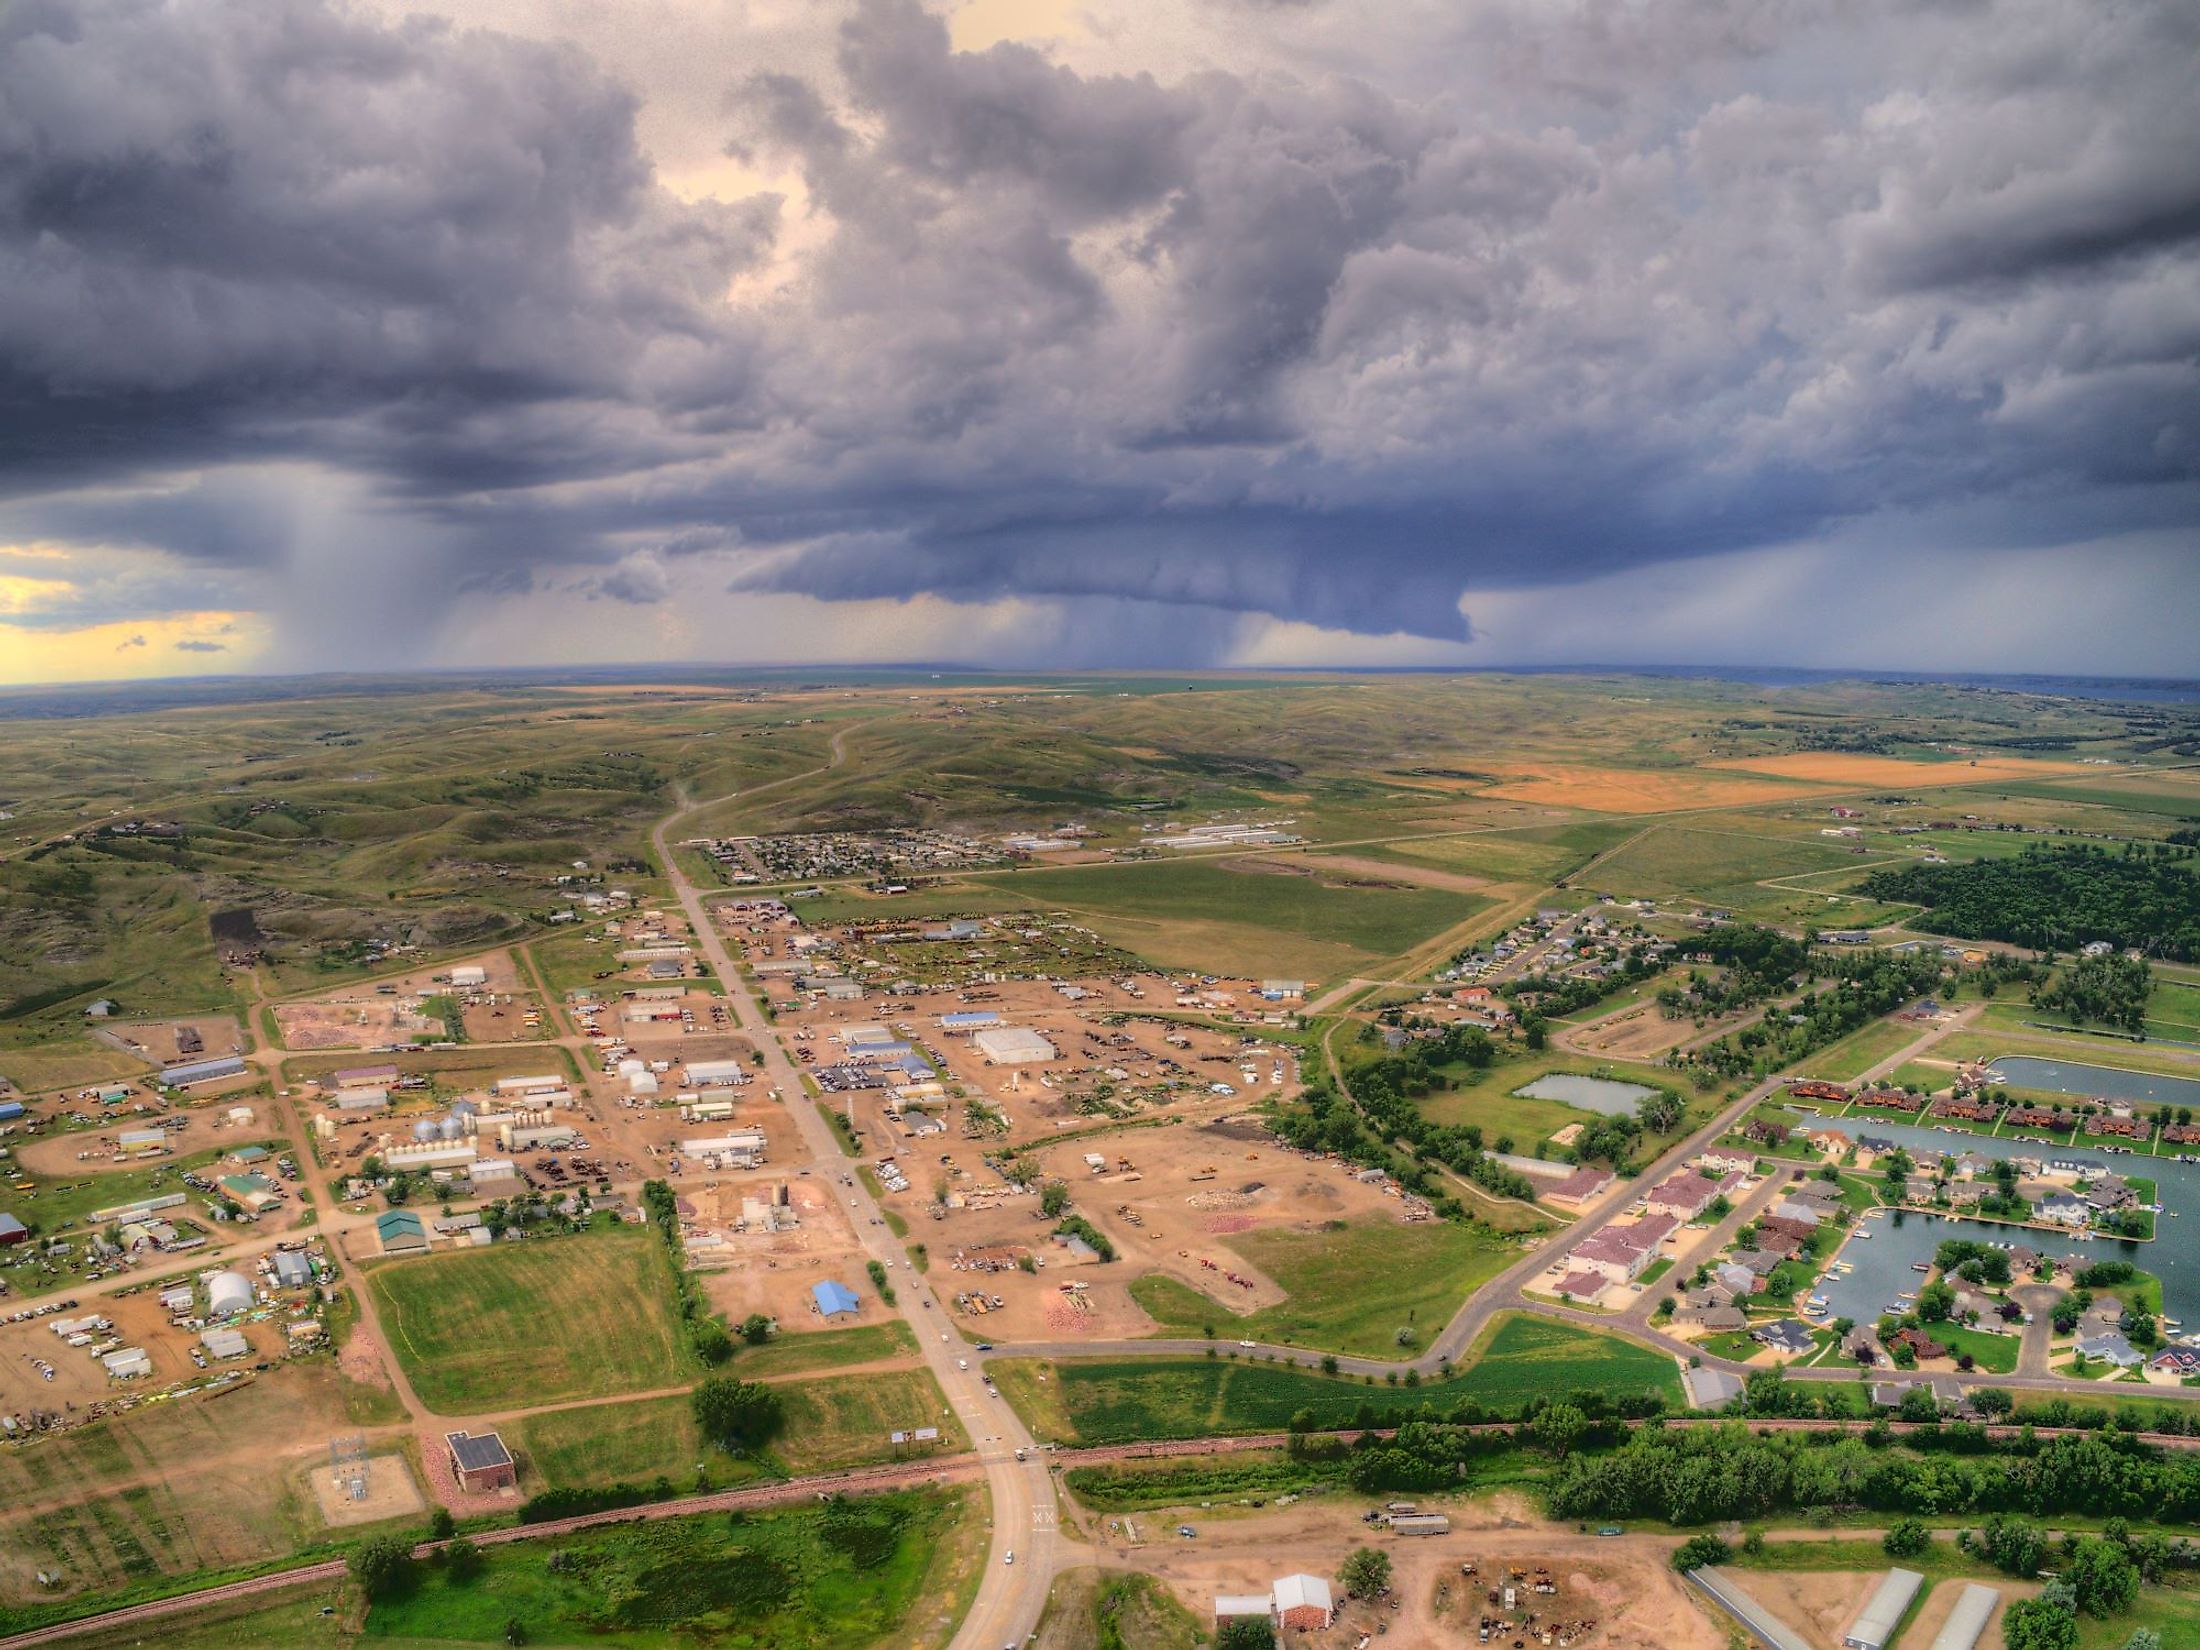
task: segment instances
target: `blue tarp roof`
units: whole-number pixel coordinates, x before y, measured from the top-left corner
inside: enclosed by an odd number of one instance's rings
[[[858,1312],[860,1303],[854,1292],[838,1281],[826,1280],[812,1286],[813,1299],[820,1313],[825,1316]]]

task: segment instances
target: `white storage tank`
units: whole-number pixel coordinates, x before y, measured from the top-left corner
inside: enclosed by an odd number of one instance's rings
[[[412,1133],[415,1140],[423,1144],[437,1139],[437,1127],[433,1120],[421,1119],[413,1126]]]

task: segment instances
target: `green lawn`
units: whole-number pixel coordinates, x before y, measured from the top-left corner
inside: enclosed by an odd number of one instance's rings
[[[393,1349],[423,1401],[441,1413],[454,1415],[672,1386],[697,1373],[674,1314],[668,1265],[653,1233],[631,1228],[385,1262],[366,1274]]]
[[[1998,1335],[1972,1328],[1946,1323],[1927,1325],[1932,1336],[1956,1352],[1971,1354],[1979,1371],[1991,1374],[2010,1374],[2017,1369],[2021,1338],[2017,1334]]]
[[[1653,1065],[1594,1057],[1524,1052],[1504,1055],[1483,1071],[1456,1065],[1438,1069],[1455,1087],[1434,1092],[1418,1102],[1425,1115],[1436,1123],[1480,1126],[1491,1149],[1508,1138],[1513,1151],[1532,1156],[1536,1145],[1567,1125],[1596,1122],[1597,1113],[1556,1101],[1515,1093],[1550,1074],[1589,1076],[1676,1090],[1685,1104],[1685,1114],[1673,1135],[1645,1135],[1640,1155],[1653,1158],[1664,1144],[1701,1126],[1721,1102],[1718,1095],[1701,1096],[1675,1083],[1673,1072]]]
[[[1165,1335],[1196,1335],[1212,1324],[1219,1336],[1372,1356],[1398,1355],[1397,1330],[1407,1327],[1421,1343],[1451,1317],[1470,1292],[1520,1257],[1518,1248],[1458,1223],[1431,1221],[1408,1226],[1384,1220],[1310,1232],[1276,1230],[1247,1232],[1220,1240],[1283,1286],[1291,1299],[1247,1316],[1236,1316],[1203,1294],[1158,1273],[1135,1281],[1131,1292]]]
[[[746,1379],[789,1375],[916,1354],[915,1336],[906,1323],[897,1318],[849,1329],[783,1334],[761,1347],[740,1346],[730,1371]]]
[[[737,1516],[668,1519],[484,1548],[482,1573],[468,1582],[453,1582],[430,1569],[410,1593],[371,1606],[364,1637],[387,1645],[504,1644],[507,1622],[519,1620],[532,1644],[586,1644],[656,1650],[699,1644],[773,1646],[777,1650],[848,1650],[879,1644],[903,1645],[930,1636],[932,1611],[962,1547],[982,1537],[981,1523],[966,1491],[900,1494]],[[550,1552],[566,1555],[556,1571],[544,1561]]]
[[[1341,1427],[1445,1414],[1466,1399],[1512,1414],[1531,1398],[1592,1390],[1619,1397],[1655,1388],[1675,1410],[1683,1403],[1676,1366],[1671,1357],[1603,1333],[1520,1314],[1506,1314],[1470,1355],[1474,1361],[1459,1374],[1413,1387],[1324,1376],[1305,1369],[1228,1357],[1131,1360],[997,1360],[990,1366],[1002,1390],[1043,1439],[1095,1444],[1283,1430],[1300,1409],[1311,1411],[1320,1427]]]
[[[1868,1026],[1800,1063],[1811,1076],[1830,1082],[1853,1082],[1872,1067],[1893,1056],[1920,1036],[1924,1029],[1914,1024],[1883,1020]]]

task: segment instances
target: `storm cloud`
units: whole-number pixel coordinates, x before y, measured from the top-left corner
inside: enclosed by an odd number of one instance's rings
[[[1866,542],[1874,565],[2144,541],[2153,602],[2200,599],[2200,31],[2190,4],[1991,0],[1958,6],[1678,0],[1623,10],[1561,3],[1092,6],[1099,24],[1155,23],[1144,61],[1129,29],[958,50],[947,16],[906,0],[803,9],[807,32],[707,37],[715,92],[681,129],[749,182],[718,194],[672,190],[647,140],[650,89],[517,7],[502,33],[316,0],[22,0],[0,13],[0,537],[73,571],[0,611],[0,627],[264,608],[311,626],[370,598],[409,661],[465,652],[463,615],[566,596],[638,617],[700,590],[742,601],[1058,603],[1117,640],[1163,608],[1215,619],[1145,627],[1186,663],[1216,662],[1252,615],[1349,635],[1478,642],[1477,600],[1527,614],[1507,593],[1655,587],[1638,573]],[[1658,657],[1654,611],[1630,647]]]

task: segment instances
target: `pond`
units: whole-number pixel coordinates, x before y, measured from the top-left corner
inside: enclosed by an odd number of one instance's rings
[[[2200,1080],[2162,1075],[2121,1068],[2066,1062],[2032,1056],[2006,1055],[1991,1063],[1992,1080],[2014,1087],[2148,1105],[2190,1106],[2200,1112]]]
[[[1611,1116],[1633,1116],[1639,1103],[1657,1093],[1656,1089],[1636,1083],[1553,1072],[1513,1092],[1516,1097],[1529,1097],[1550,1100]]]

